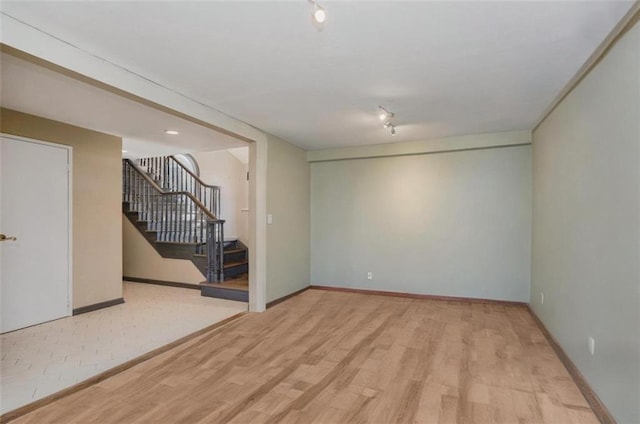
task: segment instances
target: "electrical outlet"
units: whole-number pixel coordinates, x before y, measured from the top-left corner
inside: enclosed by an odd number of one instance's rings
[[[367,278],[368,280],[372,280],[373,278],[373,274],[372,272],[368,272],[367,274]]]
[[[272,224],[273,222],[273,215],[271,214],[267,214],[267,224]]]
[[[544,304],[544,292],[542,291],[540,291],[540,303],[543,304]]]
[[[591,355],[594,355],[595,353],[595,340],[593,337],[589,337],[588,340],[588,350]]]

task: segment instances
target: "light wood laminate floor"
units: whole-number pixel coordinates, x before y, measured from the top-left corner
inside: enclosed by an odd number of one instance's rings
[[[586,424],[599,422],[525,307],[450,301],[413,299],[313,290],[309,290],[260,314],[250,314],[220,329],[204,335],[113,377],[19,418],[15,423],[227,423],[475,423],[523,423]]]

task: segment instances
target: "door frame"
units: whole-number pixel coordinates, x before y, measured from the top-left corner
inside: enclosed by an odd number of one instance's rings
[[[0,132],[0,137],[13,140],[63,149],[67,151],[67,161],[68,205],[68,220],[67,224],[68,250],[67,254],[68,260],[68,273],[67,296],[67,317],[73,316],[73,147],[68,145],[60,144],[31,138],[23,137],[11,134]]]

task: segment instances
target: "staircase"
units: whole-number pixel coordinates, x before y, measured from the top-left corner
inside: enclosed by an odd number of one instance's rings
[[[207,185],[172,156],[141,159],[135,163],[128,159],[123,159],[123,213],[162,257],[169,258],[191,260],[207,280],[200,283],[201,295],[243,301],[248,301],[248,249],[238,240],[225,240],[223,230],[224,220],[219,219],[220,203],[220,187]]]

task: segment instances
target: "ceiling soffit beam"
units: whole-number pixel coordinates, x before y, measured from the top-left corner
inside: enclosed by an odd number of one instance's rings
[[[307,151],[307,162],[317,162],[345,160],[416,155],[485,149],[511,146],[530,145],[532,138],[530,130],[479,134],[418,141],[338,148],[311,151]]]
[[[245,141],[266,141],[266,134],[252,126],[225,114],[207,105],[153,81],[85,50],[14,18],[0,11],[0,24],[2,28],[0,46],[1,51],[55,71],[145,105]]]
[[[624,17],[618,23],[567,84],[553,101],[545,110],[531,132],[535,132],[540,125],[590,72],[603,60],[608,53],[619,40],[640,21],[640,0],[636,1]]]

